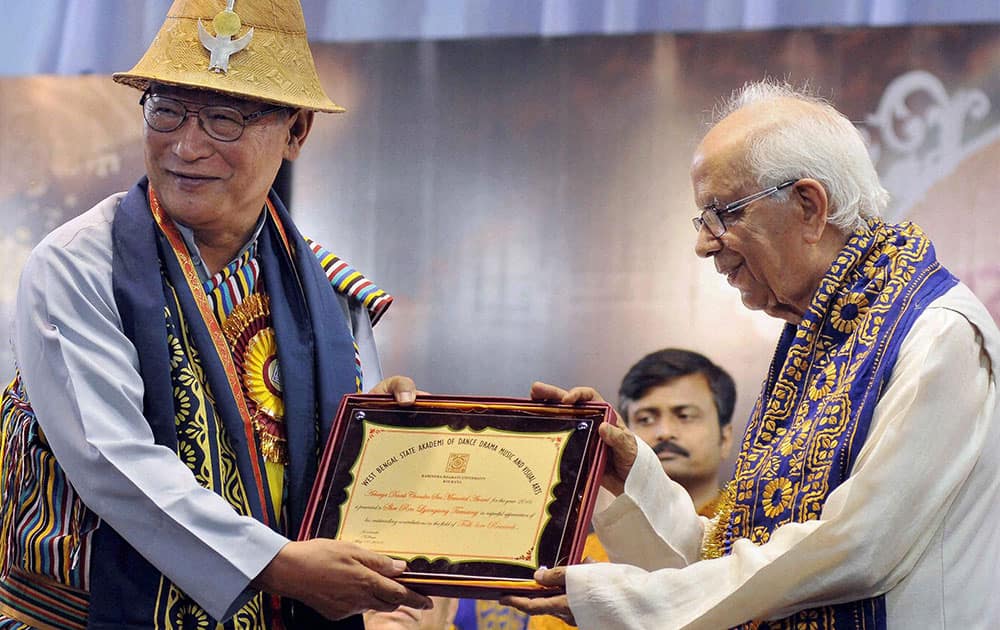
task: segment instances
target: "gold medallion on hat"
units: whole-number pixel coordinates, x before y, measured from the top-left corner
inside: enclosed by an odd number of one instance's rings
[[[236,0],[228,0],[226,9],[218,13],[213,20],[213,26],[216,31],[216,36],[210,36],[199,18],[198,23],[198,32],[201,43],[210,53],[209,71],[224,73],[228,72],[230,56],[241,51],[248,46],[253,36],[254,29],[250,28],[247,33],[238,39],[231,38],[238,33],[242,23],[240,18],[233,9]]]
[[[232,10],[232,2],[227,8],[216,15],[213,20],[213,26],[216,32],[217,36],[222,36],[231,37],[236,35],[239,31],[242,25],[239,15]]]

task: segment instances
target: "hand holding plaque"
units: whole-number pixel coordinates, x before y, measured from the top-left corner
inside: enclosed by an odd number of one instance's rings
[[[386,396],[354,395],[345,397],[324,455],[300,538],[328,537],[360,544],[368,549],[405,560],[409,569],[399,580],[424,594],[494,598],[506,593],[548,594],[553,591],[534,582],[532,575],[537,568],[578,562],[604,459],[604,447],[596,430],[601,423],[615,421],[608,404],[558,405],[516,399],[421,396],[413,406],[400,407]]]

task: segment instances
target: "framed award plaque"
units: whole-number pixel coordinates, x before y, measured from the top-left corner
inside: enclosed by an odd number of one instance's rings
[[[563,405],[508,398],[474,398],[447,396],[419,396],[413,405],[401,408],[388,395],[345,395],[322,458],[299,539],[325,537],[357,543],[373,551],[404,560],[409,568],[398,580],[424,594],[492,599],[504,594],[551,595],[559,590],[537,584],[532,577],[537,568],[579,563],[605,460],[605,448],[596,431],[601,422],[615,422],[615,413],[607,403]]]

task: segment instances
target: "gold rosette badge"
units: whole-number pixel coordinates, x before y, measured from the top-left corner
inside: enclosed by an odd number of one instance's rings
[[[275,335],[272,329],[266,328],[256,333],[248,342],[245,357],[245,369],[244,382],[251,399],[269,416],[280,421],[284,416],[284,409]]]

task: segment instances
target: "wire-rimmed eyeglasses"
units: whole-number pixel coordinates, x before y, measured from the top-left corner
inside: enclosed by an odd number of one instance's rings
[[[158,132],[171,132],[182,126],[189,115],[196,115],[202,129],[211,137],[220,141],[231,142],[238,140],[242,135],[246,125],[269,114],[286,109],[282,106],[271,107],[246,115],[234,107],[222,105],[205,105],[198,108],[189,107],[179,100],[153,94],[148,91],[144,92],[139,102],[142,106],[144,119],[151,129]]]
[[[696,232],[700,232],[703,227],[707,227],[712,235],[717,238],[722,236],[727,232],[727,227],[723,219],[723,215],[728,215],[741,210],[754,202],[767,197],[794,184],[800,180],[797,178],[785,181],[777,185],[752,194],[720,207],[717,200],[703,207],[701,215],[692,219]]]

